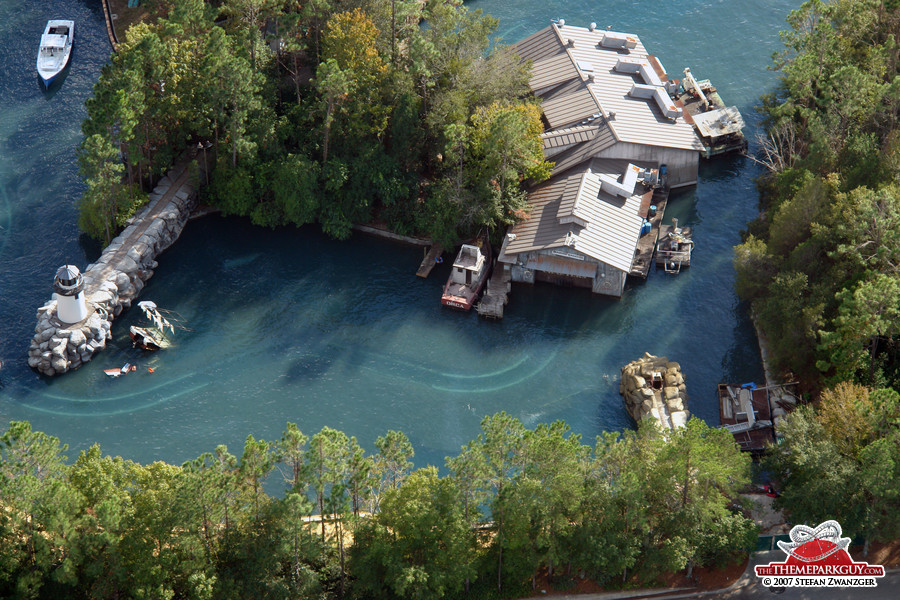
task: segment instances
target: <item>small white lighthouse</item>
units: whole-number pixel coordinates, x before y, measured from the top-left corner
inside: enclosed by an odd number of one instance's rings
[[[54,281],[54,290],[57,295],[57,313],[59,320],[70,325],[83,321],[88,315],[86,304],[83,291],[84,286],[83,277],[78,268],[72,265],[64,265],[58,269]]]

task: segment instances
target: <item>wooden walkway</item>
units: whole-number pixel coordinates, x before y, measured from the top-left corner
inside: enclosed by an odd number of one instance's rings
[[[416,274],[418,277],[427,278],[437,263],[437,259],[443,254],[443,247],[439,244],[433,244],[430,248],[423,259]]]
[[[654,191],[648,203],[657,207],[655,216],[647,217],[651,223],[651,231],[640,237],[635,252],[635,256],[629,276],[644,279],[648,277],[650,267],[653,262],[653,256],[659,237],[660,228],[669,194],[669,189],[659,189]]]
[[[478,304],[477,309],[479,315],[486,318],[503,319],[504,307],[508,300],[508,294],[511,288],[510,275],[507,269],[499,262],[495,264],[493,273],[487,284],[487,290]]]

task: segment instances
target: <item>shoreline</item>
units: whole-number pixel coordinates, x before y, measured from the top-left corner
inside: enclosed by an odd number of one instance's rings
[[[758,323],[758,319],[751,307],[750,314],[759,347],[762,365],[764,370],[765,385],[775,385],[781,383],[774,373],[771,369],[769,362],[768,340],[761,330]]]

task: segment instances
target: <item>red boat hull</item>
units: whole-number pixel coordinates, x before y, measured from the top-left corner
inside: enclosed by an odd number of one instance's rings
[[[482,235],[480,246],[484,255],[486,263],[486,267],[478,281],[474,283],[474,287],[470,286],[462,286],[462,290],[454,289],[451,293],[451,287],[460,288],[460,284],[453,284],[451,276],[445,285],[441,301],[442,305],[451,308],[464,311],[468,311],[472,308],[484,289],[490,276],[492,269],[492,249],[487,234]],[[474,245],[479,240],[475,239],[470,243]],[[461,290],[463,295],[458,294]]]
[[[452,308],[467,311],[472,308],[472,302],[464,298],[453,296],[443,295],[441,301],[442,305]]]

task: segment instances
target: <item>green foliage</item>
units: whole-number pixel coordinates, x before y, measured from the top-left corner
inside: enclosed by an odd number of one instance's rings
[[[525,216],[524,181],[538,181],[550,172],[541,155],[539,110],[518,100],[527,93],[528,68],[507,48],[490,39],[499,22],[477,10],[471,12],[459,0],[434,2],[356,0],[338,5],[328,0],[305,2],[278,0],[228,0],[213,6],[200,0],[155,3],[156,22],[134,25],[96,85],[83,128],[87,140],[100,136],[85,152],[88,189],[82,202],[81,227],[96,238],[109,240],[143,197],[127,191],[138,185],[148,189],[184,150],[208,139],[218,172],[211,174],[210,200],[227,214],[244,215],[260,226],[319,224],[328,235],[346,239],[354,225],[380,219],[402,233],[433,235],[448,246],[484,227],[500,228]],[[449,141],[444,128],[451,123],[476,130],[467,142],[466,175],[451,195],[440,155]]]
[[[289,422],[277,444],[247,436],[240,459],[222,445],[179,467],[158,462],[146,466],[103,454],[96,444],[68,466],[58,440],[15,421],[0,438],[0,596],[14,598],[69,597],[209,600],[215,598],[451,598],[473,593],[481,597],[526,593],[540,569],[557,579],[579,570],[608,583],[632,573],[642,578],[694,564],[712,564],[748,546],[755,531],[752,523],[727,509],[731,497],[747,482],[748,458],[737,450],[730,435],[695,420],[668,437],[652,426],[622,435],[605,433],[591,449],[562,422],[530,428],[503,412],[482,421],[482,433],[448,461],[449,475],[441,477],[433,466],[410,472],[413,449],[403,432],[391,431],[376,440],[377,454],[368,456],[354,438],[326,426],[310,439]],[[857,401],[854,392],[842,396],[819,433],[852,421],[846,448],[872,465],[860,471],[871,516],[882,526],[893,527],[897,494],[896,428],[900,422],[900,395],[878,391]],[[266,483],[275,469],[290,489],[280,498],[266,494]]]
[[[898,365],[890,311],[875,298],[881,294],[889,305],[898,263],[896,254],[900,234],[898,137],[900,110],[900,64],[896,59],[895,25],[900,15],[900,6],[871,0],[809,0],[787,18],[792,29],[781,34],[787,48],[774,59],[781,76],[777,93],[764,97],[762,109],[767,118],[768,137],[764,142],[765,163],[770,170],[760,183],[764,216],[749,228],[752,233],[736,250],[735,259],[739,295],[752,302],[760,326],[774,347],[773,360],[779,369],[796,373],[812,386],[848,379],[875,385],[897,384]]]
[[[464,518],[458,490],[452,479],[438,477],[436,468],[430,467],[413,472],[401,487],[387,490],[379,513],[370,520],[364,521],[357,533],[350,564],[357,575],[356,588],[365,596],[420,599],[443,598],[460,591],[466,578],[474,575],[468,556],[472,550],[473,536]]]
[[[886,541],[895,539],[900,532],[900,463],[900,396],[892,389],[871,390],[859,385],[843,383],[824,393],[818,408],[802,407],[792,413],[780,427],[785,439],[773,449],[766,463],[767,469],[782,481],[783,493],[777,502],[787,510],[795,522],[817,523],[827,519],[837,519],[848,536],[863,535],[869,541]]]

